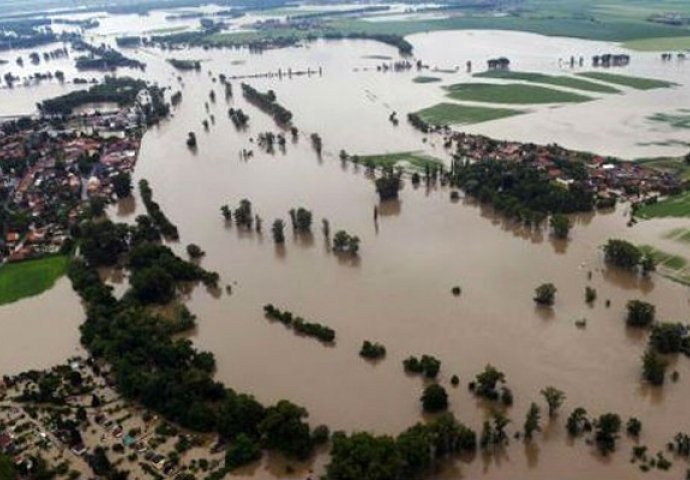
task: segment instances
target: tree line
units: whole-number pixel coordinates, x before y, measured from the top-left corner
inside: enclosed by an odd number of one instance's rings
[[[277,123],[285,125],[289,124],[292,118],[292,113],[287,109],[278,103],[274,90],[269,90],[265,93],[257,90],[247,83],[241,83],[241,86],[244,97],[249,101],[257,106],[262,110],[272,115],[274,119]]]

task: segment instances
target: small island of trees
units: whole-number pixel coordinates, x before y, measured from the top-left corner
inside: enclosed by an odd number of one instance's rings
[[[412,356],[408,357],[403,362],[404,372],[416,374],[422,374],[427,378],[436,378],[440,370],[441,365],[441,361],[434,357],[433,356],[424,354],[419,358]]]
[[[377,360],[383,358],[386,354],[386,348],[381,344],[377,342],[373,342],[365,340],[360,350],[359,355],[364,358],[372,360]]]
[[[276,96],[273,90],[264,93],[257,90],[250,85],[242,82],[241,86],[244,97],[249,101],[256,105],[262,110],[272,115],[275,121],[280,124],[285,125],[289,124],[292,118],[292,113],[276,101]]]
[[[358,254],[360,241],[359,237],[348,234],[345,230],[340,230],[334,235],[333,240],[333,250],[339,253],[348,253],[354,255]]]
[[[266,304],[263,309],[267,318],[277,321],[289,328],[292,328],[296,333],[315,338],[325,343],[331,343],[335,341],[335,330],[320,324],[307,322],[302,317],[294,316],[290,311],[282,311],[271,304]]]
[[[176,69],[182,71],[188,71],[193,70],[197,71],[201,70],[201,62],[198,60],[189,60],[171,59],[166,60]]]

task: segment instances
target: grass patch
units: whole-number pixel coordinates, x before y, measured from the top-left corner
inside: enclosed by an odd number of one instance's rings
[[[37,295],[51,288],[60,276],[66,273],[68,262],[68,256],[59,255],[33,260],[29,260],[21,262],[8,264],[0,267],[0,305],[11,303],[24,298]]]
[[[593,82],[572,76],[555,76],[532,72],[519,72],[505,70],[507,71],[488,71],[474,75],[474,77],[485,78],[515,80],[520,80],[529,82],[545,84],[582,90],[600,93],[619,93],[620,91],[614,87]]]
[[[573,103],[588,101],[591,97],[539,86],[518,84],[502,84],[504,85],[481,83],[464,83],[452,85],[448,87],[449,92],[448,96],[456,100],[494,103],[517,104]]]
[[[623,44],[624,47],[635,51],[652,52],[656,51],[661,52],[690,49],[690,36],[683,37],[651,38],[640,39],[628,41]]]
[[[680,109],[675,113],[656,113],[647,117],[648,120],[661,123],[665,123],[673,128],[684,129],[690,129],[690,110],[686,109]]]
[[[444,164],[438,159],[422,152],[409,151],[407,152],[399,152],[374,155],[370,155],[358,156],[359,163],[376,168],[386,169],[389,168],[401,168],[406,171],[410,172],[417,171],[423,171],[427,166],[431,167],[436,166],[441,166]]]
[[[495,120],[525,113],[523,110],[470,106],[453,103],[441,103],[434,106],[416,112],[422,120],[433,125],[464,125],[478,123]]]
[[[422,84],[439,82],[443,79],[437,77],[425,76],[417,76],[412,80],[413,82]]]
[[[647,90],[672,87],[677,85],[675,83],[661,80],[623,75],[604,72],[584,72],[577,75],[589,78],[641,90]]]
[[[637,211],[636,216],[643,219],[673,217],[690,217],[690,191],[669,197],[666,199],[653,204],[641,206]]]

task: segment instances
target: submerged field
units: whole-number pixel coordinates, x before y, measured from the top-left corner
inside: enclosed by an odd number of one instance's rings
[[[688,268],[688,260],[684,257],[666,252],[649,245],[643,245],[639,248],[645,254],[651,256],[657,264],[657,270],[666,277],[678,282],[686,284],[690,283],[690,271]]]
[[[518,80],[530,82],[570,88],[580,90],[601,93],[619,93],[620,91],[613,87],[585,80],[572,76],[549,75],[535,72],[522,72],[506,70],[496,70],[494,71],[488,71],[474,75],[474,77],[481,78],[503,79],[510,80]]]
[[[666,199],[653,204],[643,206],[638,210],[636,214],[638,217],[646,219],[658,217],[690,217],[690,192],[684,192],[684,193],[672,196]]]
[[[458,100],[490,103],[523,104],[564,103],[575,103],[588,101],[592,98],[578,94],[539,86],[527,85],[517,83],[505,84],[471,83],[463,83],[448,86],[448,97]]]
[[[683,37],[668,37],[654,38],[640,39],[624,42],[623,46],[626,48],[637,51],[648,52],[662,52],[676,50],[683,50],[690,49],[690,36]]]
[[[649,120],[660,123],[664,123],[673,128],[682,129],[690,129],[690,110],[686,109],[680,109],[672,113],[656,113],[647,117]]]
[[[66,273],[68,258],[64,256],[53,256],[44,258],[9,264],[0,267],[0,305],[14,302],[27,297],[37,295],[51,288],[59,277]]]
[[[519,115],[525,113],[521,110],[472,106],[444,102],[416,112],[422,120],[433,125],[462,125],[478,123]]]
[[[663,88],[669,88],[675,85],[674,83],[658,79],[646,78],[603,72],[584,72],[577,75],[589,78],[619,85],[639,90],[649,90]]]

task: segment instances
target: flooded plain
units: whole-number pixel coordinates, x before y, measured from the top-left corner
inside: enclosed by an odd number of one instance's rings
[[[308,408],[312,424],[327,423],[333,430],[364,430],[394,434],[420,420],[421,379],[405,375],[400,362],[409,355],[433,354],[443,361],[440,380],[448,388],[452,412],[477,431],[490,410],[467,391],[466,385],[488,362],[505,372],[516,402],[507,412],[512,421],[509,432],[520,430],[530,402],[543,403],[538,391],[549,384],[567,392],[563,413],[552,422],[543,419],[544,433],[529,447],[516,440],[502,455],[459,462],[444,471],[445,478],[604,478],[629,479],[643,475],[629,462],[631,442],[624,438],[613,457],[601,460],[583,440],[570,443],[563,428],[568,412],[581,405],[595,416],[609,411],[640,418],[644,426],[640,441],[656,453],[679,431],[689,431],[690,360],[680,357],[673,365],[681,380],[653,390],[640,381],[640,365],[647,337],[624,326],[625,302],[636,298],[655,303],[660,319],[684,321],[688,318],[690,297],[688,288],[655,275],[645,280],[604,267],[601,246],[611,237],[645,244],[687,221],[647,221],[629,229],[625,204],[613,212],[576,216],[569,242],[553,241],[546,232],[526,231],[469,199],[450,202],[448,189],[405,186],[399,201],[381,204],[364,169],[338,160],[339,150],[360,154],[420,150],[449,161],[440,138],[419,134],[403,121],[397,128],[387,120],[391,110],[403,115],[443,100],[439,85],[419,85],[410,81],[418,72],[377,73],[372,55],[396,55],[392,48],[368,41],[325,42],[256,55],[240,50],[191,50],[167,52],[149,48],[130,53],[148,64],[145,76],[184,94],[173,118],[146,132],[135,177],[149,179],[155,198],[181,233],[182,242],[173,246],[181,255],[187,243],[197,243],[207,252],[202,265],[220,273],[223,284],[232,285],[232,293],[216,298],[200,287],[189,295],[189,308],[199,317],[194,344],[215,353],[219,379],[268,403],[285,397]],[[648,147],[638,143],[675,135],[688,140],[688,133],[652,131],[645,123],[645,116],[681,104],[690,94],[687,87],[647,92],[628,92],[579,105],[535,108],[532,114],[464,128],[497,137],[540,142],[629,157],[677,153],[678,147]],[[558,72],[558,58],[618,51],[616,45],[505,32],[443,32],[410,36],[417,56],[434,67],[451,68],[471,59],[477,66],[498,54],[511,57],[515,70]],[[259,90],[274,89],[279,102],[292,111],[301,137],[271,155],[260,150],[254,141],[261,131],[280,131],[271,118],[242,99],[238,81],[233,81],[234,97],[226,101],[215,77],[274,72],[322,68],[322,74],[247,80]],[[328,347],[266,321],[261,310],[267,302],[333,328],[337,333],[336,345]],[[285,248],[275,247],[269,225],[276,217],[289,221],[288,209],[303,206],[314,212],[313,236],[293,236],[288,226]],[[218,210],[223,203],[234,207],[245,197],[264,221],[264,234],[246,232],[225,224]],[[681,82],[688,66],[661,63],[654,55],[635,54],[627,73]],[[321,218],[329,219],[333,233],[341,228],[362,238],[357,259],[334,256],[319,230]],[[45,315],[59,306],[69,312],[75,297],[66,293],[64,280],[53,291],[10,307]],[[552,281],[559,288],[554,309],[537,309],[532,299],[535,286]],[[76,342],[80,311],[68,320],[51,323],[52,338]],[[375,365],[357,356],[364,339],[384,343],[387,357]],[[203,60],[203,71],[178,74],[164,60],[170,56]],[[249,128],[238,132],[226,115],[229,107],[242,108],[250,117]],[[286,475],[270,463],[238,478],[272,478]],[[130,222],[142,207],[130,204],[113,208],[114,217]],[[32,361],[22,355],[3,358],[3,371]],[[324,153],[318,157],[308,139],[314,131],[323,137]],[[589,307],[583,297],[587,284],[597,289],[598,300]],[[189,131],[197,132],[198,151],[186,149],[185,140]],[[469,79],[464,73],[442,74],[445,84]],[[654,478],[679,478],[679,464],[670,472],[654,471]],[[462,385],[454,389],[448,385],[451,375],[458,374]],[[254,149],[253,159],[241,159],[241,149]],[[215,120],[207,133],[201,125],[212,114]],[[454,284],[463,288],[459,298],[449,293]],[[586,318],[586,329],[575,328],[575,321]],[[381,209],[377,224],[372,216],[375,205]],[[217,93],[216,103],[208,100],[211,88]]]

